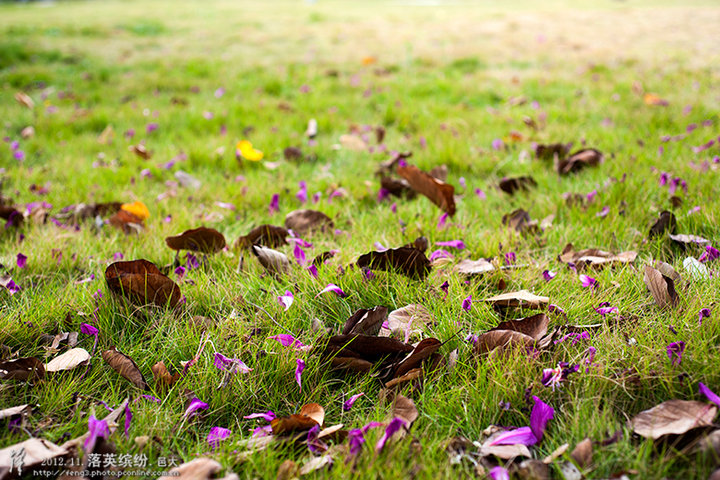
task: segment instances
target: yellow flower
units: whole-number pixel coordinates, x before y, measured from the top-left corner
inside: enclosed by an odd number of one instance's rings
[[[263,152],[259,150],[254,149],[252,145],[248,140],[242,140],[237,143],[236,148],[240,155],[247,160],[254,161],[258,161],[262,160],[263,156]]]
[[[127,204],[122,204],[121,209],[137,217],[142,220],[146,220],[150,216],[150,212],[145,204],[139,201],[135,201],[135,202]]]

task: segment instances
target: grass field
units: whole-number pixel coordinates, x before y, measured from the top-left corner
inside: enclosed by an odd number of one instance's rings
[[[31,381],[0,379],[0,409],[26,404],[33,408],[9,429],[0,414],[0,449],[36,436],[60,445],[87,432],[89,416],[102,417],[130,397],[133,417],[127,437],[123,414],[110,438],[118,454],[147,455],[150,465],[174,455],[181,462],[207,455],[241,478],[276,478],[285,459],[302,465],[315,455],[305,446],[278,442],[265,450],[247,453],[252,430],[267,423],[242,417],[269,410],[286,417],[312,401],[325,407],[325,427],[341,423],[349,430],[392,419],[392,405],[378,378],[338,372],[316,353],[288,348],[267,337],[290,333],[305,345],[322,345],[324,334],[311,328],[317,318],[336,335],[355,310],[383,305],[390,311],[418,302],[433,315],[418,338],[439,338],[444,363],[434,371],[426,363],[422,382],[404,383],[396,392],[414,400],[419,415],[406,437],[375,452],[384,427],[368,430],[364,448],[356,457],[332,447],[333,465],[310,474],[320,478],[483,478],[475,463],[504,466],[517,478],[534,478],[516,468],[522,462],[479,458],[473,445],[459,463],[452,464],[448,449],[462,438],[482,443],[488,426],[528,426],[533,394],[556,410],[541,441],[529,450],[540,461],[567,443],[569,448],[547,463],[556,479],[574,447],[586,437],[593,441],[592,459],[577,466],[589,478],[708,478],[720,461],[720,450],[698,448],[698,431],[657,442],[633,434],[628,419],[671,398],[706,402],[698,383],[720,393],[720,334],[717,259],[704,262],[712,275],[694,279],[682,265],[687,256],[701,257],[704,247],[681,248],[664,234],[650,239],[647,232],[664,209],[675,213],[678,233],[700,235],[717,247],[720,155],[720,9],[716,2],[586,1],[511,2],[335,1],[111,1],[0,4],[0,173],[2,198],[26,215],[22,226],[0,229],[0,339],[3,360],[34,356],[46,362],[68,348],[49,349],[45,335],[80,331],[83,322],[99,329],[97,350],[92,335],[80,333],[78,346],[94,352],[91,364]],[[164,238],[202,225],[222,231],[231,246],[181,275],[169,269],[187,301],[177,309],[140,310],[109,293],[103,274],[110,262],[143,258],[163,267],[175,259]],[[469,337],[494,328],[502,319],[484,299],[523,288],[547,297],[567,314],[548,313],[551,332],[587,331],[587,339],[555,343],[531,355],[519,348],[507,354],[478,355]],[[300,208],[318,209],[333,218],[335,229],[304,236],[308,260],[329,249],[339,252],[313,276],[294,260],[292,245],[277,248],[291,259],[290,273],[274,278],[248,252],[231,245],[258,224],[282,225],[286,214]],[[426,171],[446,164],[447,182],[455,187],[457,213],[441,226],[441,210],[424,197],[378,199],[377,167],[395,151],[413,152],[408,162]],[[379,244],[395,249],[421,236],[428,237],[431,252],[446,247],[453,259],[437,261],[424,281],[376,269],[370,280],[352,263]],[[91,218],[74,227],[61,217],[62,207],[82,203],[143,201],[150,213],[140,234],[128,234]],[[579,275],[557,258],[570,241],[577,248],[639,252],[635,262],[580,271],[597,279],[597,287],[583,288]],[[601,150],[605,162],[562,177],[548,160],[536,158],[535,145],[559,142]],[[678,305],[660,310],[643,281],[644,268],[660,260],[677,270]],[[100,355],[113,346],[133,359],[151,386],[144,392],[120,376]],[[467,279],[452,269],[461,259],[483,259],[516,266]],[[170,389],[156,385],[150,368],[160,361],[176,372],[204,346],[196,361]],[[502,216],[520,208],[544,225],[540,231],[521,234],[503,225]],[[544,370],[561,362],[582,367],[553,389],[540,383]],[[253,371],[226,376],[213,363],[214,352],[242,360]],[[509,196],[497,187],[503,177],[532,176],[538,186]],[[265,154],[259,163],[236,158],[236,144],[245,138]],[[206,438],[213,426],[233,432],[212,451]],[[672,362],[665,349],[674,342],[686,342],[681,362]],[[195,396],[209,406],[186,419],[186,401]],[[347,297],[317,293],[330,283],[340,286]],[[298,358],[306,362],[301,389],[294,378]],[[458,251],[435,243],[461,239],[467,247]],[[277,299],[287,290],[295,295],[287,312]],[[286,147],[299,147],[301,159],[284,159]],[[318,121],[313,141],[304,135],[310,119]],[[147,160],[130,150],[141,143],[152,154]],[[619,310],[602,316],[596,310],[604,301]],[[197,188],[177,178],[180,171],[198,180]],[[30,108],[13,98],[19,91],[31,97]],[[569,205],[562,194],[579,194],[580,204]],[[518,319],[538,312],[523,309],[509,314]],[[306,182],[308,201],[299,200],[300,182]],[[348,412],[343,401],[364,392]],[[550,282],[543,278],[545,269],[558,273]],[[23,269],[16,262],[20,252],[28,258]],[[277,193],[278,210],[268,208]],[[20,290],[7,288],[10,276]],[[587,366],[589,347],[597,352]],[[697,321],[704,307],[711,316]]]

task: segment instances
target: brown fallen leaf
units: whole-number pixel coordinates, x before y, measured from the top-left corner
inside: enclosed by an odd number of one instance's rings
[[[518,332],[526,335],[535,340],[539,340],[548,332],[549,318],[543,312],[532,316],[516,320],[503,321],[490,331],[503,330],[509,330]]]
[[[207,457],[201,457],[182,464],[170,470],[167,475],[160,476],[157,480],[237,480],[239,477],[235,474],[230,472],[225,476],[221,478],[216,478],[216,473],[222,470],[223,466],[215,460]]]
[[[0,420],[12,417],[16,415],[22,415],[30,413],[32,409],[26,404],[7,408],[0,410]]]
[[[377,306],[371,309],[359,309],[346,321],[342,333],[343,335],[354,334],[377,335],[383,323],[388,316],[388,312],[387,308],[381,306]]]
[[[679,297],[674,286],[674,282],[671,278],[664,275],[658,270],[646,264],[643,278],[644,282],[650,291],[659,308],[674,307],[679,304]]]
[[[215,229],[204,227],[188,230],[179,235],[166,237],[165,242],[172,250],[185,250],[196,251],[207,254],[216,253],[226,247],[226,241],[224,235]]]
[[[365,151],[368,147],[365,141],[357,135],[353,134],[344,134],[339,137],[339,141],[343,148],[354,151]]]
[[[628,264],[634,262],[637,257],[637,252],[633,251],[627,251],[616,254],[598,249],[584,249],[576,252],[572,243],[568,243],[564,248],[562,252],[558,257],[558,260],[563,263],[574,263],[577,268],[592,267],[614,264]]]
[[[172,308],[176,307],[181,299],[180,288],[169,278],[161,272],[153,263],[143,259],[138,260],[114,262],[105,269],[105,278],[108,288],[113,294],[126,298],[132,302],[141,306],[149,304],[153,304],[162,307],[168,305]]]
[[[4,205],[0,204],[0,218],[6,221],[6,225],[18,228],[23,222],[24,216],[17,209],[10,205]]]
[[[682,246],[702,246],[711,244],[709,240],[699,236],[694,235],[682,234],[668,234],[669,238],[676,243]]]
[[[347,370],[359,373],[366,373],[373,369],[373,363],[360,358],[335,356],[331,360],[331,367],[340,370]]]
[[[34,108],[34,102],[31,97],[22,91],[17,91],[14,95],[15,100],[20,104],[31,110]]]
[[[22,462],[20,467],[24,475],[28,476],[32,469],[55,459],[67,456],[70,452],[66,449],[43,439],[37,438],[31,438],[16,444],[12,445],[0,450],[0,478],[15,478],[18,471],[18,466],[17,462],[20,457]],[[17,452],[22,452],[19,457]]]
[[[298,414],[293,414],[289,416],[276,418],[271,421],[271,427],[274,435],[279,435],[308,430],[316,425],[322,426],[324,419],[324,408],[320,405],[316,403],[303,405],[303,406]]]
[[[303,155],[302,150],[298,147],[290,146],[283,149],[283,155],[286,161],[296,161],[302,159]]]
[[[712,425],[718,408],[714,405],[696,401],[677,400],[673,399],[662,403],[648,410],[642,411],[630,421],[630,425],[635,433],[646,438],[656,439],[671,434],[678,435],[683,434],[695,428]]]
[[[286,255],[273,249],[257,245],[252,245],[251,250],[263,267],[270,273],[274,275],[284,274],[290,270],[290,264]]]
[[[130,151],[142,159],[147,160],[152,157],[152,154],[143,144],[139,144],[128,147]]]
[[[522,460],[517,467],[516,473],[519,478],[525,480],[551,480],[552,478],[550,467],[546,464],[539,460],[533,459]]]
[[[326,358],[334,356],[339,357],[359,358],[370,362],[374,362],[387,357],[392,361],[401,357],[402,355],[413,351],[413,347],[393,338],[354,334],[351,335],[336,335],[328,338],[327,343],[319,349],[322,356]]]
[[[114,345],[107,350],[102,352],[102,357],[104,361],[124,378],[137,387],[143,390],[147,389],[148,385],[136,363],[128,356],[118,351]]]
[[[599,165],[603,161],[604,157],[600,150],[592,149],[583,149],[575,152],[565,159],[559,159],[556,168],[557,173],[560,175],[566,175],[571,173],[575,173],[586,167]]]
[[[309,232],[316,231],[326,232],[334,227],[334,223],[330,217],[320,211],[307,209],[302,209],[293,211],[287,214],[285,220],[285,227],[292,230],[296,233],[301,235]]]
[[[397,395],[393,403],[392,412],[392,416],[395,418],[402,418],[405,422],[405,428],[408,430],[417,419],[419,417],[419,413],[413,400],[402,395]]]
[[[431,169],[428,173],[433,177],[442,182],[446,182],[448,175],[448,166],[443,164],[435,167]]]
[[[431,265],[429,260],[423,252],[413,247],[403,247],[395,249],[389,249],[381,252],[375,251],[370,252],[359,257],[356,264],[361,268],[365,267],[373,269],[395,272],[400,273],[411,278],[418,278],[422,280],[427,277],[431,270]]]
[[[677,221],[675,215],[671,212],[666,210],[661,212],[659,217],[652,226],[649,231],[649,238],[652,239],[663,235],[666,233],[675,234],[677,229]]]
[[[0,379],[21,380],[20,381],[42,379],[45,375],[45,371],[43,362],[35,357],[26,357],[22,358],[0,362]]]
[[[126,234],[130,234],[132,233],[139,234],[144,228],[144,223],[141,218],[127,211],[121,209],[109,218],[108,221],[110,225],[122,231]]]
[[[531,218],[528,212],[522,209],[517,209],[510,213],[502,216],[502,224],[516,231],[521,232],[532,229],[533,225]]]
[[[151,367],[151,369],[156,386],[166,388],[172,387],[180,378],[180,374],[178,373],[171,375],[163,361],[160,361]]]
[[[91,356],[84,348],[74,348],[54,358],[44,366],[46,372],[55,372],[67,370],[71,370],[81,365],[86,365]]]
[[[382,328],[379,334],[381,336],[394,336],[408,340],[413,337],[421,335],[425,326],[435,321],[431,313],[423,305],[417,304],[411,304],[391,312],[387,318],[389,329]]]
[[[516,307],[540,309],[546,307],[549,302],[549,297],[541,296],[536,295],[526,290],[520,290],[501,294],[482,300],[497,306],[505,308],[514,308]]]
[[[415,191],[425,196],[449,215],[453,216],[456,210],[454,195],[454,187],[441,181],[412,165],[405,165],[397,168],[397,173],[406,180]]]
[[[381,178],[381,188],[385,189],[392,195],[396,197],[411,199],[415,197],[417,193],[405,179],[398,179],[387,176]]]
[[[496,349],[503,351],[509,349],[521,349],[525,351],[529,350],[535,343],[534,339],[522,333],[510,330],[492,330],[478,336],[478,339],[474,349],[477,354],[484,354],[492,351]]]
[[[276,480],[292,480],[297,478],[299,471],[299,467],[295,461],[289,459],[282,462],[276,474]]]
[[[527,191],[537,186],[537,182],[530,176],[522,176],[518,177],[514,177],[510,178],[506,177],[500,180],[499,187],[502,191],[510,195],[512,195],[518,191]]]
[[[537,159],[544,160],[552,160],[556,157],[559,159],[564,159],[568,154],[572,145],[572,143],[565,144],[559,143],[553,144],[538,144],[535,148],[535,154]]]
[[[380,376],[381,380],[388,380],[406,375],[411,370],[419,368],[425,360],[431,357],[438,351],[442,344],[438,339],[432,338],[427,338],[419,342],[412,352],[403,359],[389,368],[386,374]]]
[[[472,276],[479,275],[496,270],[493,264],[483,258],[476,260],[464,259],[455,266],[454,269],[457,273]]]
[[[405,160],[412,157],[412,152],[408,151],[406,152],[395,152],[392,157],[388,160],[381,163],[377,171],[376,170],[376,175],[383,177],[388,175],[392,173],[401,160]]]
[[[260,245],[272,248],[275,248],[287,244],[286,238],[289,234],[286,228],[267,224],[264,224],[252,229],[247,235],[239,237],[235,244],[235,248],[249,248],[253,245]]]
[[[589,438],[585,438],[585,439],[578,443],[571,453],[570,455],[580,468],[585,469],[591,464],[592,460],[593,449],[592,442]]]

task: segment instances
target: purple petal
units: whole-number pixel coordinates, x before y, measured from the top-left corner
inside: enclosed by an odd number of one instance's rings
[[[543,277],[546,282],[550,282],[557,274],[557,273],[550,270],[544,270],[543,273]]]
[[[699,393],[701,393],[711,402],[720,407],[720,396],[717,395],[704,384],[701,382],[699,382]]]
[[[18,267],[18,268],[22,269],[26,267],[27,260],[27,256],[23,255],[22,253],[18,253],[16,259],[16,263]]]
[[[248,373],[253,370],[250,368],[240,360],[236,358],[229,358],[218,352],[216,352],[214,356],[214,366],[220,370],[232,373]]]
[[[299,265],[303,266],[307,263],[305,251],[302,249],[299,243],[295,243],[294,249],[293,250],[293,254],[295,258]]]
[[[514,252],[509,252],[505,254],[505,261],[506,265],[511,265],[515,263],[516,261],[516,253]]]
[[[376,452],[379,452],[383,450],[387,442],[396,432],[405,427],[405,420],[398,417],[394,417],[387,426],[383,435],[378,441],[375,447]]]
[[[250,419],[261,418],[269,422],[276,418],[276,416],[273,411],[268,411],[264,413],[255,413],[242,417],[245,419]]]
[[[447,258],[453,258],[452,254],[446,250],[440,249],[433,251],[429,257],[429,261],[432,262],[438,259]]]
[[[267,338],[270,339],[275,340],[285,347],[292,347],[296,349],[300,349],[305,346],[305,345],[298,340],[292,335],[288,334],[281,334],[277,335],[271,336]]]
[[[80,327],[80,329],[81,333],[89,335],[97,336],[99,334],[99,330],[95,327],[91,325],[86,323],[82,323]]]
[[[673,342],[669,344],[666,348],[666,352],[670,361],[671,361],[671,365],[680,365],[685,348],[685,344],[684,340],[679,342]]]
[[[528,446],[534,445],[538,441],[536,437],[533,433],[530,427],[522,427],[510,430],[496,436],[487,446],[502,445],[515,445],[520,444]]]
[[[308,268],[307,266],[307,270],[313,277],[317,278],[318,276],[318,272],[317,267],[313,264],[311,264]]]
[[[196,397],[193,397],[190,402],[186,410],[183,415],[186,418],[191,416],[197,413],[197,411],[202,410],[209,408],[209,404],[203,402]]]
[[[296,362],[295,379],[300,388],[302,391],[301,376],[303,371],[305,367],[305,361],[301,359],[297,359]]]
[[[542,438],[548,422],[550,420],[554,417],[554,409],[540,400],[536,395],[532,397],[535,402],[530,415],[530,427],[533,433],[539,442]]]
[[[472,295],[469,295],[468,297],[463,300],[462,305],[463,311],[464,309],[467,313],[471,310],[472,306]]]
[[[461,250],[466,248],[466,246],[462,240],[452,240],[450,241],[446,241],[436,242],[436,245],[441,246],[443,246],[453,248]]]
[[[186,255],[186,268],[189,270],[195,269],[200,267],[200,264],[197,258],[194,254],[188,252]]]
[[[364,434],[361,429],[353,429],[348,432],[349,452],[352,455],[357,455],[362,449],[362,447],[365,442]]]
[[[548,307],[548,312],[553,313],[553,312],[557,312],[561,314],[565,314],[566,313],[564,309],[559,306],[555,304],[549,304]]]
[[[231,433],[231,430],[221,427],[212,427],[207,437],[207,440],[212,450],[214,450],[219,445],[221,441],[229,437]]]
[[[708,245],[705,252],[697,259],[701,262],[706,262],[715,260],[720,258],[720,250],[710,245]]]
[[[508,470],[501,466],[496,466],[491,469],[488,473],[488,477],[493,480],[510,480],[509,474]]]
[[[343,407],[343,411],[349,411],[357,400],[360,397],[364,395],[364,393],[360,393],[350,397],[347,401],[344,402]]]
[[[125,408],[125,412],[124,433],[126,438],[129,438],[129,431],[131,424],[131,423],[133,416],[132,412],[130,408],[130,404],[128,403]]]
[[[484,200],[487,198],[485,193],[484,192],[484,191],[479,188],[476,188],[474,191],[476,195],[477,196],[481,199]]]
[[[604,306],[601,306],[597,308],[595,308],[595,311],[601,315],[604,316],[611,313],[615,313],[619,312],[617,307],[612,307],[608,305]]]
[[[5,280],[0,280],[0,285],[3,285],[8,291],[10,295],[14,295],[16,293],[20,291],[20,287],[11,279],[13,278],[9,278]]]
[[[325,293],[332,292],[339,296],[340,297],[346,297],[346,293],[338,286],[334,284],[330,283],[332,284],[329,284],[315,296],[317,297]]]
[[[710,309],[706,308],[702,308],[699,312],[698,316],[699,318],[699,323],[701,326],[703,318],[709,318],[711,314],[711,313]]]
[[[174,273],[179,277],[177,278],[182,279],[185,275],[187,273],[187,269],[186,268],[182,266],[178,266],[174,271]]]
[[[608,215],[610,209],[608,206],[604,206],[600,212],[596,213],[596,217],[602,218]]]
[[[98,438],[102,438],[107,439],[110,434],[109,427],[106,421],[97,419],[95,416],[91,415],[88,421],[88,430],[89,434],[84,443],[84,448],[87,453],[92,452],[93,449]]]
[[[441,290],[447,295],[449,292],[449,285],[448,281],[445,281],[440,287]]]
[[[579,279],[583,287],[587,288],[590,287],[595,288],[598,284],[597,280],[594,278],[587,275],[581,274],[580,276],[579,274]]]
[[[144,394],[137,398],[143,398],[154,402],[160,404],[161,402],[161,400],[156,397],[149,395]]]
[[[440,229],[444,228],[446,225],[447,220],[449,217],[448,213],[443,213],[440,217],[437,224],[437,228]]]
[[[273,215],[274,213],[279,211],[279,194],[274,194],[271,199],[271,201],[268,208],[269,214],[269,215]]]
[[[287,311],[293,303],[294,299],[292,292],[286,290],[285,294],[281,296],[277,297],[280,304],[284,306],[284,310]]]
[[[491,146],[494,150],[500,150],[503,148],[504,144],[502,140],[498,138],[497,138],[492,141]]]

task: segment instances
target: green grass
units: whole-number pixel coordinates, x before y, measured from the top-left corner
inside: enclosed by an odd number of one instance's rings
[[[682,455],[632,435],[627,418],[672,398],[704,400],[697,390],[698,381],[720,390],[720,326],[715,309],[718,275],[700,282],[687,279],[681,263],[687,254],[663,239],[647,241],[647,232],[661,210],[671,208],[668,188],[658,186],[659,171],[686,179],[689,188],[676,212],[680,231],[718,241],[718,147],[695,154],[692,148],[718,136],[720,47],[710,33],[720,28],[720,11],[712,2],[680,3],[515,2],[503,7],[475,3],[414,7],[397,2],[150,2],[114,1],[0,5],[0,111],[3,137],[18,140],[26,159],[15,161],[9,142],[0,144],[1,193],[19,205],[47,200],[55,213],[71,203],[142,200],[152,211],[144,233],[128,237],[108,225],[96,231],[88,221],[78,231],[28,219],[22,230],[0,230],[0,262],[22,290],[13,296],[0,290],[0,340],[15,356],[46,356],[40,335],[75,330],[85,321],[100,328],[99,352],[113,345],[134,359],[148,380],[151,366],[161,360],[176,370],[195,355],[204,332],[189,322],[198,314],[214,320],[204,333],[210,340],[197,364],[168,392],[150,389],[163,403],[135,402],[129,440],[119,430],[110,437],[120,453],[140,454],[135,437],[158,437],[142,450],[152,461],[175,454],[185,461],[209,451],[205,437],[213,425],[229,428],[233,434],[211,455],[242,478],[273,478],[284,459],[306,461],[307,449],[274,448],[239,458],[238,445],[259,423],[241,417],[268,409],[285,416],[314,401],[326,407],[326,426],[342,422],[348,429],[388,419],[390,405],[377,400],[381,386],[375,379],[330,372],[316,356],[291,352],[265,337],[286,332],[250,305],[259,305],[307,345],[321,341],[310,325],[315,317],[336,331],[356,309],[382,305],[392,310],[414,302],[424,304],[436,318],[424,334],[448,341],[440,353],[459,352],[456,368],[426,376],[422,389],[401,391],[415,400],[420,414],[411,431],[423,453],[408,438],[377,455],[371,450],[381,431],[372,431],[356,465],[339,458],[321,478],[435,478],[474,477],[472,464],[451,465],[443,448],[456,435],[478,441],[489,424],[527,426],[526,388],[554,407],[557,415],[533,455],[540,460],[567,442],[571,448],[586,436],[597,442],[622,429],[621,441],[606,447],[596,445],[589,477],[602,479],[625,469],[638,478],[705,478],[717,463],[712,454]],[[296,264],[288,275],[275,281],[246,253],[243,272],[236,271],[242,252],[231,249],[208,259],[205,268],[191,270],[180,286],[188,301],[181,312],[161,311],[145,317],[109,295],[102,274],[116,252],[166,265],[174,259],[163,238],[203,224],[220,230],[230,243],[260,223],[282,224],[285,214],[302,206],[295,197],[299,181],[307,181],[309,195],[322,193],[316,208],[331,216],[341,233],[314,234],[309,257],[334,248],[340,253],[314,278]],[[38,383],[0,382],[0,407],[33,404],[26,431],[59,444],[86,432],[89,414],[105,415],[100,399],[114,406],[141,393],[104,363],[97,353],[87,376],[82,369],[53,375]],[[568,324],[602,324],[585,343],[561,343],[535,360],[524,356],[478,358],[463,337],[495,327],[500,318],[481,301],[464,313],[460,302],[470,294],[475,301],[494,295],[502,278],[508,290],[526,288],[565,308]],[[340,136],[362,125],[385,127],[387,150],[413,151],[412,163],[426,170],[444,163],[460,196],[457,213],[444,230],[436,227],[441,212],[426,199],[378,203],[377,165],[388,158],[388,151],[359,152],[337,147]],[[432,242],[462,238],[468,247],[455,258],[502,258],[512,250],[522,267],[468,282],[452,273],[452,265],[436,268],[425,282],[379,271],[369,283],[348,265],[379,243],[398,247],[423,234]],[[596,271],[599,289],[588,291],[556,257],[568,241],[577,247],[640,252],[635,265]],[[532,154],[533,143],[571,142],[601,149],[607,157],[602,166],[563,178]],[[682,274],[678,309],[658,311],[642,280],[643,266],[654,260],[669,262]],[[539,384],[542,370],[563,361],[578,363],[589,345],[597,348],[596,368],[576,373],[554,391]],[[502,227],[501,217],[519,207],[536,220],[555,214],[553,225],[537,237],[519,235]],[[213,349],[243,361],[254,370],[218,390],[222,375],[212,364]],[[533,175],[537,189],[510,197],[495,187],[502,176]],[[179,426],[188,390],[211,406],[201,417]],[[235,143],[245,137],[266,154],[262,164],[236,161]],[[566,206],[561,194],[595,191],[598,197],[586,208]],[[678,339],[688,342],[681,366],[670,366],[664,347]],[[604,300],[619,308],[624,322],[601,318],[593,309]],[[197,191],[173,184],[180,169],[203,182]],[[668,100],[667,108],[645,105],[637,87]],[[287,163],[281,151],[296,145],[311,159]],[[301,392],[293,378],[297,354],[307,359]],[[317,144],[309,146],[303,134],[310,118],[318,119]],[[341,286],[349,297],[314,296],[330,282]],[[0,448],[27,437],[0,427]],[[127,149],[143,140],[154,156],[144,161]],[[13,100],[15,92],[24,91],[36,102],[32,112]],[[284,313],[276,298],[289,288],[296,302]],[[100,144],[96,138],[109,125],[115,133],[112,144]],[[699,125],[680,141],[663,142],[662,136],[683,134],[690,123]],[[344,399],[365,392],[350,412],[341,411]],[[280,194],[280,211],[269,216],[267,207],[273,194]],[[707,306],[714,314],[699,327],[696,315]],[[28,188],[48,184],[49,194],[39,197]],[[19,252],[29,257],[26,269],[14,267]],[[546,268],[560,272],[549,284],[541,276]],[[342,186],[349,195],[329,201],[330,193]],[[20,131],[32,124],[34,137],[21,140]],[[506,139],[506,149],[492,149],[493,139]],[[446,299],[438,287],[446,280],[451,284]],[[233,202],[236,211],[220,208],[215,202]],[[82,347],[92,349],[92,338],[82,334]],[[541,125],[537,132],[525,124],[526,117]],[[523,136],[519,143],[507,140],[514,130]],[[604,205],[611,208],[606,218],[595,217]],[[183,157],[169,170],[162,166],[179,155]],[[562,326],[566,320],[554,315],[551,326]],[[94,282],[74,284],[94,273]],[[160,127],[146,134],[149,122]]]

